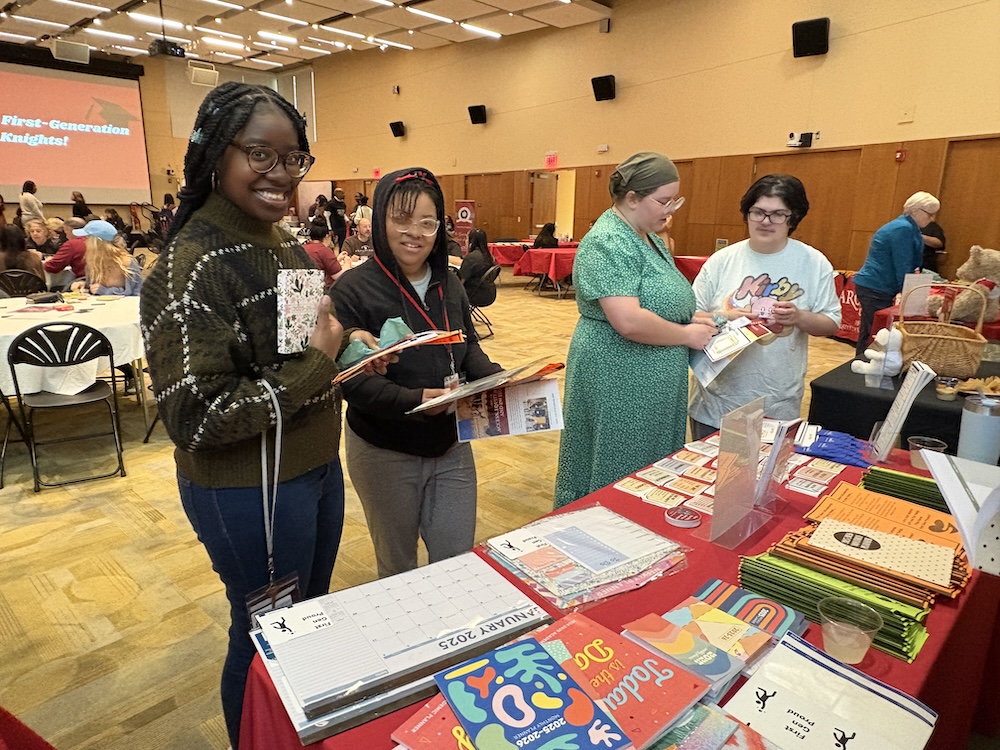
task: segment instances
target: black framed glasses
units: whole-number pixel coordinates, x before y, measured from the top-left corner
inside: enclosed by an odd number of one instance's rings
[[[786,211],[778,211],[768,212],[755,207],[750,209],[747,213],[748,218],[755,222],[762,222],[766,217],[771,224],[778,225],[784,224],[790,219],[792,214]]]
[[[394,216],[390,215],[389,222],[399,233],[404,234],[414,227],[418,233],[426,237],[432,236],[436,234],[440,225],[440,220],[427,218],[416,221],[411,220],[410,216]]]
[[[308,172],[315,161],[315,157],[304,151],[292,151],[281,155],[271,147],[259,145],[244,145],[234,141],[228,144],[245,152],[249,167],[254,171],[260,174],[268,173],[278,164],[279,160],[283,162],[286,171],[292,178],[301,178]]]

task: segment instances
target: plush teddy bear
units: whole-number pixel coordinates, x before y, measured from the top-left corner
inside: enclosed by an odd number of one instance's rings
[[[895,376],[901,372],[903,360],[901,350],[903,335],[897,328],[893,327],[888,329],[882,329],[875,335],[875,343],[881,345],[882,349],[866,349],[865,354],[869,361],[856,360],[852,362],[852,372],[866,375],[866,387],[880,387],[883,378]]]
[[[1000,251],[973,245],[970,250],[969,258],[957,271],[957,281],[971,286],[978,285],[987,296],[986,310],[984,316],[984,322],[996,322],[1000,316]],[[981,298],[976,290],[960,291],[954,302],[952,310],[952,319],[956,321],[976,322],[982,305]],[[928,311],[930,315],[937,316],[942,307],[944,300],[943,295],[929,295],[928,300]]]

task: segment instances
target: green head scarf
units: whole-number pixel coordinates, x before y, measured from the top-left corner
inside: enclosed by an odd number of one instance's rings
[[[673,162],[664,155],[654,152],[640,152],[630,157],[620,164],[611,175],[609,186],[610,194],[617,200],[624,197],[630,190],[640,194],[647,194],[664,185],[679,181],[679,174]]]

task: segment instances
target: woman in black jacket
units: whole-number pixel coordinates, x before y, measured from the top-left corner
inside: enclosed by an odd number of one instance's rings
[[[462,379],[475,380],[501,370],[479,347],[463,285],[448,270],[443,196],[435,176],[423,168],[411,168],[382,177],[374,193],[373,220],[374,258],[343,276],[331,291],[341,324],[377,333],[388,318],[401,318],[414,332],[432,329],[464,330],[465,343],[416,347],[401,352],[399,361],[388,366],[386,375],[360,375],[343,383],[343,394],[348,404],[346,442],[348,472],[363,506],[375,549],[379,576],[383,577],[416,568],[418,535],[425,541],[431,563],[469,550],[474,542],[477,489],[475,466],[470,444],[457,442],[455,416],[443,407],[408,416],[405,412],[439,395]]]

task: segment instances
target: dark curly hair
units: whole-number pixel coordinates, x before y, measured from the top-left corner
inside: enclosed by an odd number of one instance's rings
[[[257,105],[268,105],[286,114],[296,130],[300,150],[309,152],[305,118],[290,103],[273,90],[263,86],[232,82],[226,82],[213,89],[206,97],[200,106],[189,141],[184,163],[185,185],[178,194],[179,207],[170,229],[168,241],[174,238],[195,211],[203,205],[213,189],[213,174],[226,149],[238,132],[244,128]]]

